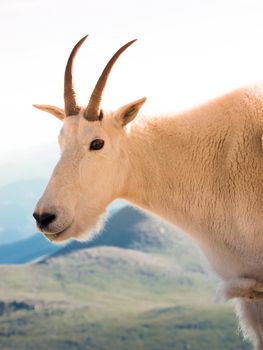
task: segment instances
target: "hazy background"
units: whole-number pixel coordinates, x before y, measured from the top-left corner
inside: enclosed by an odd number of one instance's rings
[[[103,102],[104,108],[114,108],[135,98],[147,95],[148,99],[143,112],[157,112],[174,111],[197,104],[240,85],[263,81],[263,27],[262,23],[263,5],[262,0],[166,0],[162,1],[150,0],[99,0],[95,1],[39,0],[1,0],[0,9],[1,75],[0,100],[2,125],[0,131],[0,151],[1,161],[11,154],[14,159],[21,151],[30,152],[38,147],[54,142],[60,125],[55,119],[39,112],[31,107],[32,103],[48,103],[63,106],[63,76],[66,60],[74,44],[85,34],[90,35],[77,57],[75,68],[76,88],[79,100],[83,104],[87,103],[89,95],[98,76],[109,58],[121,45],[134,38],[139,39],[121,58],[112,72]]]
[[[57,119],[33,108],[32,103],[54,104],[63,107],[63,78],[66,61],[73,46],[84,34],[90,35],[77,56],[74,75],[79,103],[86,104],[97,79],[107,61],[120,46],[134,38],[139,39],[119,60],[113,70],[106,89],[103,101],[103,108],[113,109],[125,103],[144,96],[148,98],[143,108],[142,113],[163,113],[181,110],[195,105],[240,86],[263,81],[263,2],[259,0],[166,0],[162,1],[150,0],[99,0],[95,1],[85,0],[0,0],[0,41],[1,45],[0,70],[1,81],[0,90],[1,125],[0,130],[0,206],[3,201],[1,186],[22,180],[47,179],[59,155],[57,144],[57,135],[61,125]],[[32,196],[32,206],[44,187],[45,180],[41,188],[27,196]],[[26,220],[33,230],[32,209]],[[2,225],[1,217],[5,213],[0,211],[0,234]],[[8,193],[13,190],[15,186],[11,186]]]
[[[111,215],[117,213],[109,222],[101,239],[88,246],[71,245],[66,251],[48,243],[41,235],[35,233],[32,211],[59,156],[56,139],[61,125],[57,119],[32,108],[33,103],[53,104],[63,108],[63,75],[68,56],[75,43],[85,35],[90,35],[77,56],[74,73],[77,96],[80,104],[86,104],[98,77],[108,60],[119,47],[135,38],[139,39],[120,58],[113,70],[104,95],[103,108],[113,109],[121,105],[144,96],[148,98],[142,113],[157,114],[182,110],[196,105],[240,86],[263,81],[263,0],[107,0],[86,1],[78,0],[0,0],[0,41],[1,45],[0,66],[0,264],[23,264],[45,258],[45,262],[29,265],[0,267],[0,346],[3,350],[12,348],[27,349],[64,349],[136,349],[140,350],[201,349],[249,349],[235,333],[236,324],[231,307],[216,306],[212,299],[214,282],[202,266],[196,248],[166,225],[126,208],[120,210],[123,204],[118,202],[111,210]],[[79,253],[79,248],[89,248]],[[47,346],[46,333],[50,338]]]

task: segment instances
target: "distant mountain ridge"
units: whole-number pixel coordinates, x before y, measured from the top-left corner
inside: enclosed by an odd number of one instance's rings
[[[64,247],[58,250],[50,256],[45,259],[66,255],[78,250],[101,246],[108,246],[119,247],[125,249],[133,249],[142,251],[167,250],[171,249],[173,247],[175,239],[175,228],[171,225],[162,221],[158,218],[145,213],[142,211],[129,206],[126,206],[120,210],[117,214],[113,215],[106,223],[102,232],[96,235],[90,240],[86,242],[72,241]]]
[[[0,245],[0,264],[23,264],[35,261],[41,258],[43,258],[62,248],[51,243],[42,235],[43,234],[38,233],[24,240],[17,242],[9,244],[4,245]]]
[[[84,250],[72,244],[40,262],[21,266],[0,266],[1,293],[0,300],[0,349],[43,350],[49,349],[56,350],[92,350],[96,349],[133,350],[175,350],[190,349],[194,350],[229,349],[249,349],[248,345],[237,338],[235,319],[229,305],[213,305],[211,294],[215,284],[201,267],[198,250],[185,236],[176,232],[172,226],[132,208],[124,208],[107,221],[104,232],[98,236]],[[39,233],[35,238],[44,239]],[[30,251],[35,251],[33,246]],[[25,246],[21,250],[29,248]]]
[[[45,187],[47,180],[45,179],[33,179],[31,180],[23,180],[11,183],[0,188],[0,245],[22,240],[32,235],[36,230],[34,221],[32,215],[33,210],[37,201]]]
[[[167,222],[162,220],[158,217],[147,213],[131,206],[126,206],[120,210],[114,215],[108,219],[102,232],[94,236],[91,240],[84,242],[72,241],[62,248],[39,260],[39,263],[43,263],[60,258],[66,258],[79,251],[90,251],[96,248],[110,247],[114,248],[118,248],[125,251],[131,251],[154,254],[155,255],[170,256],[170,259],[176,263],[178,262],[189,271],[196,272],[203,274],[208,272],[204,268],[205,263],[204,259],[196,259],[199,249],[187,235],[177,231],[175,227]]]
[[[36,230],[35,221],[32,216],[33,211],[36,204],[44,190],[48,180],[44,178],[40,179],[23,180],[10,183],[4,186],[0,187],[0,247],[2,245],[20,241],[28,238],[34,234]],[[116,212],[127,203],[118,199],[109,206],[109,211],[110,215]]]
[[[73,252],[90,248],[104,246],[118,247],[124,249],[128,249],[137,250],[145,252],[166,252],[173,251],[180,240],[173,226],[167,223],[162,221],[158,218],[145,213],[142,211],[129,206],[125,206],[107,219],[103,231],[95,236],[87,242],[71,241],[63,246],[52,244],[40,233],[35,234],[28,238],[22,241],[4,245],[0,245],[0,264],[20,264],[27,263],[38,260],[43,261],[49,259],[67,255]]]

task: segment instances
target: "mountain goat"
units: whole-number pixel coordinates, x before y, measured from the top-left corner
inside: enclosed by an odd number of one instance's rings
[[[111,69],[117,59],[134,41],[129,42],[116,52],[103,71],[92,93],[87,108],[77,106],[72,78],[72,66],[76,53],[87,37],[83,37],[74,47],[66,64],[64,87],[65,109],[47,105],[35,105],[38,109],[51,113],[64,122],[59,137],[61,157],[42,197],[37,204],[34,214],[38,227],[50,241],[60,242],[73,238],[80,239],[94,230],[98,230],[101,217],[110,203],[117,198],[124,198],[135,205],[160,216],[189,233],[198,244],[223,282],[223,292],[226,298],[237,298],[237,308],[244,334],[253,342],[255,349],[263,349],[263,170],[263,151],[262,146],[263,124],[263,91],[260,87],[242,88],[190,111],[177,115],[146,118],[140,117],[133,121],[146,99],[142,98],[123,106],[114,112],[106,112],[101,109],[101,98]]]

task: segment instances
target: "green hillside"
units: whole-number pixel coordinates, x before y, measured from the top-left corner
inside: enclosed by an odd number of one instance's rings
[[[151,244],[148,236],[156,225],[147,225],[147,220],[153,224],[152,219],[146,218],[136,223],[137,232],[142,232],[143,239],[136,238],[134,242],[128,243],[131,247],[102,246],[68,252],[45,260],[38,264],[19,266],[0,266],[0,349],[43,350],[81,349],[104,350],[108,349],[121,350],[175,350],[188,349],[201,350],[222,349],[227,350],[250,349],[237,334],[237,327],[232,305],[218,305],[213,302],[214,282],[204,270],[199,261],[199,252],[187,239],[174,232],[173,239],[167,225],[161,222],[162,244]],[[128,213],[123,211],[115,215],[123,215]],[[165,244],[166,237],[170,244]]]

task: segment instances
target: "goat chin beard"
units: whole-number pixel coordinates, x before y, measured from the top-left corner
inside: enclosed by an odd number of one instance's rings
[[[80,225],[76,225],[74,221],[67,227],[60,232],[54,233],[47,232],[43,232],[44,236],[50,241],[57,244],[64,243],[70,240],[84,241],[88,241],[94,238],[94,236],[99,234],[99,233],[103,228],[105,222],[105,218],[104,214],[102,214],[87,224]]]

